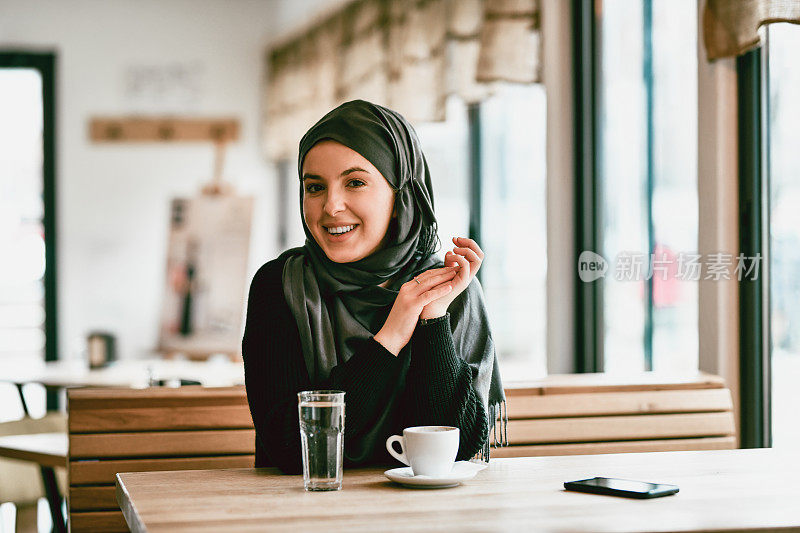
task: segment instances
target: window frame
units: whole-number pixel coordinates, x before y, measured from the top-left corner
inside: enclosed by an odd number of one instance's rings
[[[43,156],[42,167],[43,189],[43,222],[45,249],[44,297],[45,311],[44,328],[45,334],[45,361],[58,361],[57,280],[57,256],[56,145],[55,133],[56,129],[56,117],[55,113],[56,101],[55,84],[56,54],[51,52],[0,51],[0,68],[13,68],[36,69],[40,74],[42,82],[43,124]],[[54,391],[47,391],[47,410],[58,409],[58,397]]]
[[[738,111],[739,223],[739,250],[746,258],[761,254],[760,274],[754,280],[746,277],[739,282],[739,318],[740,440],[742,448],[771,447],[771,355],[769,273],[770,250],[769,223],[769,128],[767,122],[769,114],[768,33],[765,45],[736,57]]]
[[[482,240],[482,196],[483,184],[482,157],[481,102],[467,104],[468,123],[468,139],[469,205],[469,237],[480,244]],[[482,282],[482,272],[480,269],[475,276]]]
[[[585,250],[598,252],[602,251],[602,186],[600,170],[602,166],[600,147],[602,140],[599,124],[599,104],[602,100],[599,87],[600,48],[599,21],[596,14],[601,6],[600,0],[572,0],[574,82],[573,86],[574,132],[574,153],[575,259]],[[576,267],[573,274],[575,295],[574,324],[575,349],[574,354],[574,369],[576,373],[602,372],[604,368],[604,351],[603,286],[602,279],[587,283],[581,281]]]

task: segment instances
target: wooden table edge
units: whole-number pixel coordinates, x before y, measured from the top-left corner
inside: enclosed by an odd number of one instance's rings
[[[145,525],[139,516],[121,477],[121,473],[115,474],[116,498],[126,522],[132,533],[146,533],[147,529]]]
[[[48,451],[25,449],[2,444],[2,440],[7,437],[16,437],[19,435],[8,435],[0,438],[0,458],[20,460],[35,463],[41,466],[66,468],[67,464],[67,458],[66,449],[63,453]],[[66,433],[53,432],[45,434],[31,434],[34,435],[63,435],[66,440]]]

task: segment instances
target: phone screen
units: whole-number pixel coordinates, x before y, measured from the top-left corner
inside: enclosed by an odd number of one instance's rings
[[[660,488],[659,484],[637,481],[620,479],[604,478],[599,477],[578,482],[582,484],[629,492],[640,492],[645,493]]]

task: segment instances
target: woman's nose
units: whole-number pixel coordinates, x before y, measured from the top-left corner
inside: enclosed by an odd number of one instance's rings
[[[331,189],[327,192],[324,208],[325,212],[330,216],[334,216],[345,209],[345,205],[343,195],[339,192]]]

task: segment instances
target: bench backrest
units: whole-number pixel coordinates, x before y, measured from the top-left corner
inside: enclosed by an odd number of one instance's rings
[[[189,386],[178,388],[120,389],[68,389],[68,427],[69,439],[68,468],[69,490],[68,498],[70,531],[128,531],[117,502],[115,491],[115,474],[121,472],[250,467],[254,465],[254,431],[244,387],[208,388]]]
[[[677,379],[650,374],[622,377],[604,374],[551,375],[544,379],[524,385],[506,387],[508,418],[507,432],[510,446],[491,450],[492,457],[505,457],[717,449],[736,448],[736,435],[731,394],[720,377],[702,373],[696,376]]]

